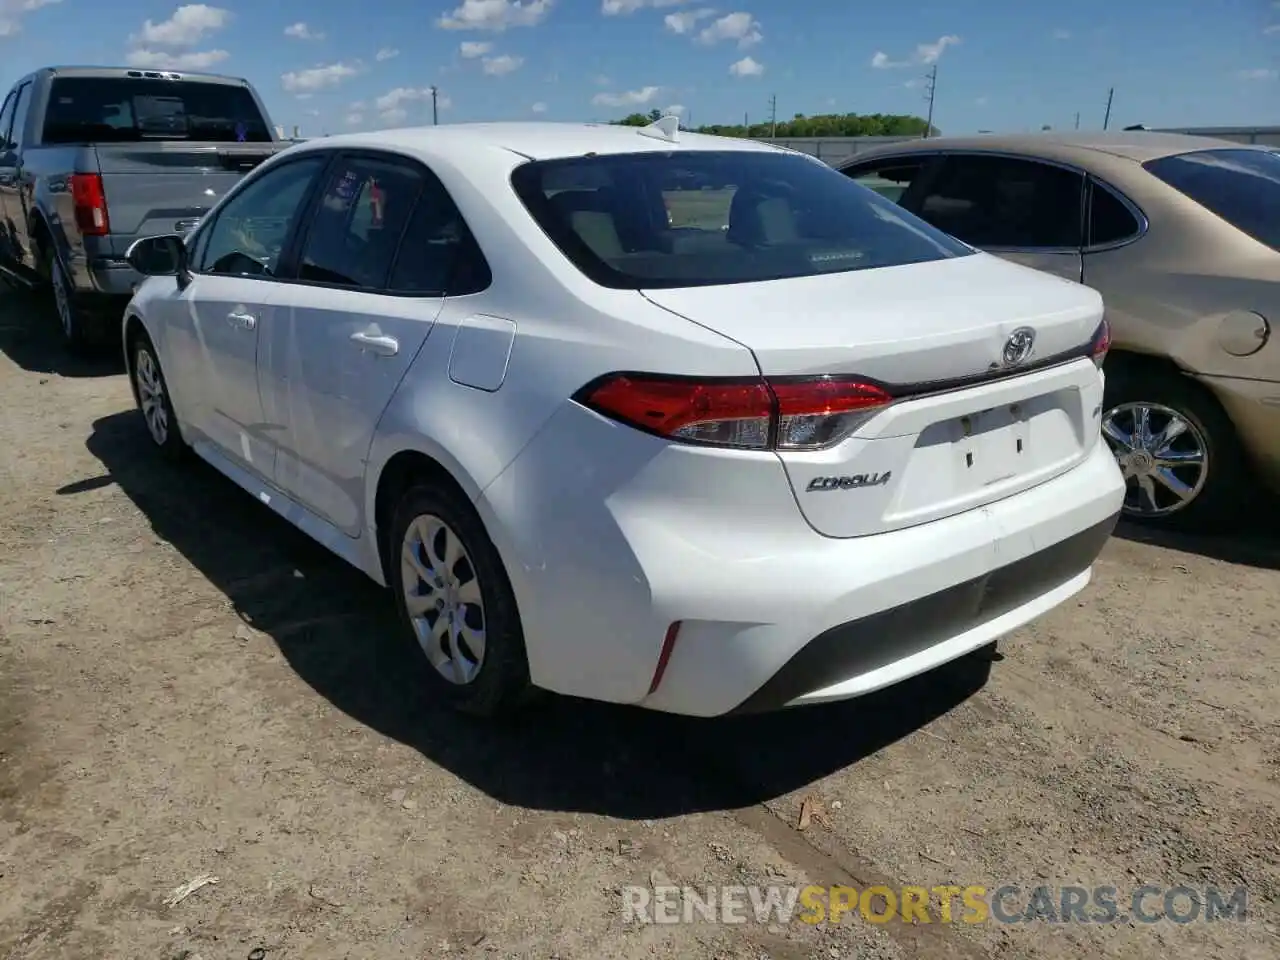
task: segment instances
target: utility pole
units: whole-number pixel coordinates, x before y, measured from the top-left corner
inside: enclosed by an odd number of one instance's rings
[[[438,125],[438,92],[437,87],[433,85],[430,89],[432,104],[432,121],[433,125]]]
[[[1080,120],[1080,113],[1077,111],[1075,114],[1075,121],[1074,126],[1076,130],[1079,130]]]
[[[777,96],[775,94],[770,97],[770,123],[771,127],[770,134],[770,138],[776,138],[776,116]]]
[[[1109,119],[1111,114],[1114,91],[1114,87],[1109,89],[1108,97],[1104,119],[1103,131],[1107,130],[1109,126]]]
[[[923,138],[930,138],[932,130],[932,116],[933,118],[937,73],[937,64],[935,63],[926,78],[926,98],[928,102],[928,113],[926,127]]]

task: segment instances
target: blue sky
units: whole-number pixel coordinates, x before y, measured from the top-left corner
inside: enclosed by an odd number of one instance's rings
[[[1280,0],[1080,0],[1064,5],[1015,0],[501,0],[263,0],[181,5],[151,0],[0,0],[0,80],[6,85],[29,69],[50,63],[131,64],[228,72],[248,78],[259,88],[276,123],[314,134],[430,121],[430,86],[440,90],[441,122],[492,119],[612,119],[640,109],[678,107],[694,123],[762,121],[775,94],[778,117],[839,111],[925,114],[923,78],[933,63],[938,67],[935,124],[945,133],[1056,128],[1100,128],[1109,87],[1116,87],[1112,125],[1280,124]]]

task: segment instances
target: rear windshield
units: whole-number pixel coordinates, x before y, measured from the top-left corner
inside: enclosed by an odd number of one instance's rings
[[[1224,149],[1188,153],[1149,161],[1143,165],[1149,172],[1251,237],[1280,251],[1280,154],[1273,151]]]
[[[270,142],[273,136],[250,91],[241,85],[182,80],[120,77],[112,78],[65,77],[53,80],[43,134],[43,143],[122,142],[187,140],[209,142]]]
[[[557,246],[583,273],[604,286],[632,289],[715,285],[807,276],[937,260],[971,254],[971,249],[825,165],[791,154],[734,150],[590,156],[528,163],[515,169],[512,185],[531,214]]]

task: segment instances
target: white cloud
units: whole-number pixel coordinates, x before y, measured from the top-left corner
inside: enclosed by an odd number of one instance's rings
[[[61,2],[61,0],[0,0],[0,38],[12,36],[21,32],[21,22],[23,15],[46,6]]]
[[[465,41],[460,44],[460,55],[465,59],[473,59],[478,58],[490,52],[494,44],[487,42],[469,41]]]
[[[345,117],[345,121],[348,125],[355,126],[363,123],[364,119],[363,114],[356,112],[352,112]]]
[[[984,106],[988,105],[989,101],[989,97],[984,95],[977,97],[974,101],[975,106]]]
[[[749,56],[747,56],[729,66],[728,72],[732,75],[739,78],[752,77],[760,77],[765,71],[764,66]]]
[[[1054,40],[1063,41],[1071,39],[1072,35],[1071,31],[1059,27],[1052,32],[1052,37]]]
[[[914,78],[904,82],[904,87],[908,89],[917,89],[923,87],[926,82],[924,78]]]
[[[554,0],[466,0],[450,13],[439,18],[436,25],[443,29],[458,30],[486,30],[498,32],[513,27],[532,27],[542,22],[551,11]]]
[[[542,114],[547,112],[548,106],[543,102],[536,102],[531,107],[531,111],[536,114]]]
[[[681,35],[690,34],[699,22],[714,14],[715,10],[711,8],[701,8],[693,10],[678,12],[666,15],[664,19],[665,28],[670,32]]]
[[[501,55],[496,57],[484,57],[482,63],[482,67],[484,74],[492,76],[503,76],[516,70],[524,63],[523,58],[509,55]]]
[[[759,24],[749,12],[733,12],[716,20],[699,33],[698,41],[704,44],[714,44],[724,40],[732,40],[737,42],[739,48],[745,48],[757,43],[763,39]]]
[[[1265,35],[1269,35],[1280,34],[1280,24],[1273,24],[1264,28],[1263,33]]]
[[[601,74],[593,78],[593,83],[598,86],[609,86],[612,82],[608,76]]]
[[[600,93],[595,95],[591,101],[593,105],[612,107],[638,106],[650,103],[662,89],[657,86],[646,86],[639,89],[617,93]]]
[[[1260,81],[1273,80],[1280,76],[1280,72],[1274,69],[1260,68],[1254,69],[1246,69],[1238,71],[1237,75],[1240,79],[1252,81]]]
[[[388,123],[401,123],[409,116],[408,107],[418,104],[429,104],[432,96],[431,87],[421,88],[400,87],[394,89],[375,99],[374,108],[378,111],[379,119]],[[449,109],[453,102],[446,96],[437,92],[437,106],[439,110]]]
[[[380,62],[384,62],[399,56],[400,52],[397,48],[385,47],[379,49],[375,55],[375,61]]]
[[[920,64],[929,65],[938,62],[947,47],[961,44],[961,38],[953,35],[944,35],[934,42],[918,44],[914,53],[911,57],[901,60],[894,60],[886,53],[882,51],[876,51],[871,60],[871,66],[878,69],[889,69],[907,67]]]
[[[188,4],[176,8],[170,19],[157,23],[148,19],[144,23],[140,32],[129,39],[142,45],[170,47],[196,45],[208,34],[222,29],[228,25],[232,17],[231,11],[202,4]]]
[[[916,56],[921,63],[928,64],[934,64],[939,60],[947,47],[960,44],[961,38],[954,35],[945,35],[932,43],[924,43],[917,45]]]
[[[681,5],[689,0],[601,0],[601,11],[604,16],[628,15],[646,7],[657,9]]]
[[[297,71],[290,71],[280,77],[285,90],[289,92],[311,92],[339,85],[361,72],[360,63],[336,63],[318,66]]]
[[[322,32],[313,31],[306,22],[297,22],[285,28],[284,35],[291,38],[305,40],[323,40],[326,35]]]
[[[150,69],[191,70],[206,70],[228,59],[230,55],[228,51],[220,49],[178,52],[140,48],[127,52],[125,59],[128,66]]]
[[[665,115],[683,116],[686,110],[685,106],[681,104],[670,104],[663,111],[664,116]]]

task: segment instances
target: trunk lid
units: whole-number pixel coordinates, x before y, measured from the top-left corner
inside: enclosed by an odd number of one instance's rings
[[[250,170],[290,145],[279,143],[203,143],[184,141],[145,141],[95,146],[107,206],[113,253],[122,256],[137,237],[160,234],[184,233]]]
[[[1102,377],[1092,361],[1080,355],[1103,318],[1102,299],[1092,289],[983,254],[942,261],[773,282],[644,291],[652,302],[736,340],[753,351],[764,377],[855,375],[890,387],[896,398],[834,447],[813,452],[779,451],[801,510],[815,530],[833,537],[854,537],[889,531],[973,509],[1059,476],[1087,457],[1099,435]],[[1015,367],[1001,367],[1010,335],[1024,327],[1035,331],[1032,353]]]

